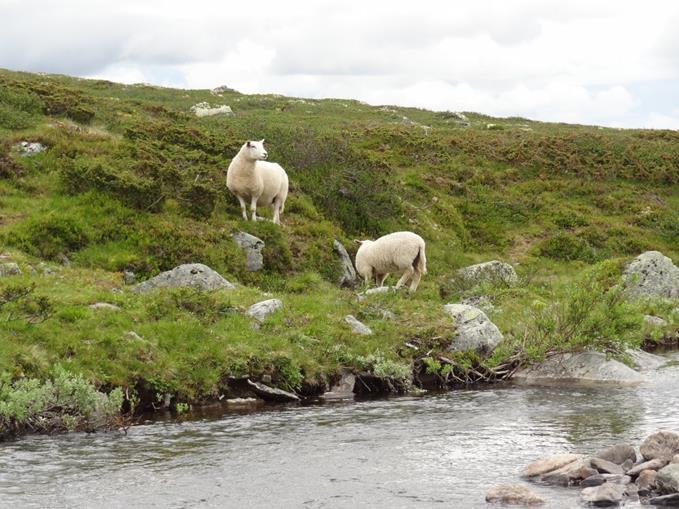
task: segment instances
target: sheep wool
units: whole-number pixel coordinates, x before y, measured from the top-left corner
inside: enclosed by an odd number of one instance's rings
[[[389,234],[374,240],[356,241],[361,244],[356,254],[355,263],[357,271],[364,279],[367,285],[373,280],[379,287],[383,285],[386,278],[392,272],[402,274],[396,285],[396,289],[408,283],[411,291],[416,291],[422,275],[427,273],[426,265],[425,242],[423,238],[413,232],[403,231]]]
[[[247,205],[250,205],[252,221],[257,221],[256,206],[271,206],[273,211],[273,222],[280,225],[280,215],[283,211],[288,192],[289,181],[285,170],[278,164],[265,161],[268,156],[263,144],[264,140],[256,141],[247,141],[241,148],[230,164],[227,171],[226,182],[228,190],[237,197],[241,206],[243,219],[247,220]]]

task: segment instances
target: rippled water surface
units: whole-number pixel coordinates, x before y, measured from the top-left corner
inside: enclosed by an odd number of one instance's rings
[[[487,508],[483,494],[494,483],[519,481],[518,470],[538,456],[567,451],[588,453],[618,441],[638,442],[658,429],[679,431],[679,366],[671,366],[652,373],[649,382],[635,388],[544,388],[511,386],[481,390],[455,391],[445,395],[299,407],[285,407],[248,414],[230,414],[193,421],[157,423],[133,427],[127,434],[73,434],[54,437],[31,437],[0,445],[0,506],[18,508],[198,507],[269,508],[441,507],[452,508]],[[578,489],[532,486],[549,500],[548,508],[578,507]]]

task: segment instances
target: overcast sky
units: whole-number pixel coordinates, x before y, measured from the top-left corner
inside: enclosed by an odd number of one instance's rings
[[[173,87],[204,88],[226,85],[246,93],[277,93],[291,96],[353,98],[373,104],[394,104],[440,110],[474,111],[497,116],[522,116],[534,119],[627,127],[679,128],[679,0],[514,0],[306,1],[104,0],[0,0],[0,67],[18,70],[53,72],[129,83],[144,82]]]

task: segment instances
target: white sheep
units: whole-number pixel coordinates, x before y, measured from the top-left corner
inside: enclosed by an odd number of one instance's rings
[[[425,241],[417,234],[407,231],[392,233],[381,237],[374,241],[369,240],[357,241],[360,245],[355,258],[356,271],[364,278],[366,285],[373,279],[378,286],[382,286],[387,276],[392,272],[403,273],[395,288],[399,288],[410,281],[410,290],[415,292],[423,274],[427,272],[426,266]]]
[[[279,164],[263,161],[269,156],[263,145],[264,139],[257,141],[247,141],[241,148],[230,164],[227,171],[226,182],[228,188],[239,200],[242,211],[243,219],[248,220],[246,207],[249,201],[253,221],[257,220],[256,212],[257,206],[271,206],[273,210],[273,220],[274,224],[280,224],[280,215],[283,211],[288,192],[288,177],[285,171]]]

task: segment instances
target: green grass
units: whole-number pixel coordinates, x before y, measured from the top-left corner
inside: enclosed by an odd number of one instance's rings
[[[24,298],[0,305],[0,371],[13,379],[49,379],[51,366],[58,364],[102,390],[144,388],[157,395],[172,393],[178,403],[206,401],[229,392],[228,376],[271,376],[275,385],[294,390],[327,384],[343,365],[401,377],[415,354],[402,344],[414,339],[438,349],[454,332],[440,305],[468,296],[486,294],[496,307],[490,314],[507,338],[503,346],[485,364],[498,364],[519,347],[534,359],[552,350],[595,348],[616,353],[652,334],[641,326],[641,313],[654,311],[669,320],[668,329],[677,328],[674,308],[660,302],[632,306],[618,299],[619,263],[651,248],[679,261],[679,132],[622,130],[489,117],[469,112],[470,127],[461,127],[450,114],[403,107],[380,108],[346,100],[304,100],[226,91],[219,97],[206,90],[179,90],[0,70],[0,252],[20,265],[25,275],[0,280],[0,293],[16,285],[34,289]],[[359,302],[354,292],[334,286],[340,270],[331,243],[337,238],[354,254],[353,238],[369,238],[406,228],[426,238],[429,270],[416,294],[376,295]],[[225,187],[225,170],[242,142],[265,137],[271,159],[285,166],[292,185],[281,226],[241,221],[238,204]],[[162,291],[141,297],[122,285],[122,270],[133,270],[141,280],[188,261],[205,263],[238,285],[237,290],[200,294],[188,291]],[[522,281],[514,287],[468,287],[452,281],[457,267],[498,258],[516,264]],[[230,235],[242,229],[265,240],[264,271],[251,273]],[[274,295],[284,301],[284,308],[256,329],[242,312],[251,304]],[[200,101],[232,106],[235,116],[195,118],[189,108]],[[374,329],[373,336],[353,336],[342,318],[351,313]],[[23,158],[13,146],[23,140],[42,142],[47,152]],[[89,309],[94,301],[118,304],[120,311]],[[384,309],[396,314],[394,321],[382,318]],[[42,263],[55,274],[44,276]]]

